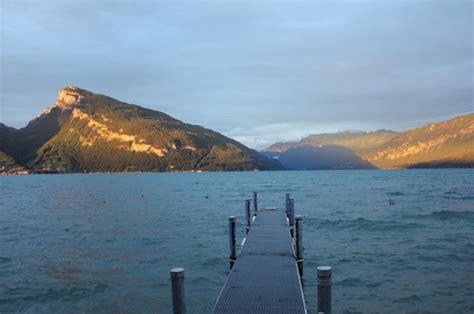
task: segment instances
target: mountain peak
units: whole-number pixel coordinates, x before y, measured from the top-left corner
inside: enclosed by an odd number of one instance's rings
[[[198,171],[283,169],[280,164],[239,143],[216,132],[199,126],[184,123],[161,112],[122,102],[105,95],[98,94],[73,86],[68,86],[60,90],[54,107],[46,111],[38,118],[31,121],[25,128],[11,132],[0,124],[0,150],[20,164],[29,168],[34,172],[77,172],[144,171]]]
[[[66,110],[74,107],[80,105],[83,99],[87,96],[93,95],[92,93],[86,90],[73,86],[68,86],[59,91],[58,97],[56,101],[55,106],[61,108],[62,110]]]

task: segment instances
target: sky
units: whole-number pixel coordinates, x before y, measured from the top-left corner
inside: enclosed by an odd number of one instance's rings
[[[296,140],[309,134],[353,130],[369,131],[383,128],[400,131],[474,111],[474,10],[472,1],[445,0],[395,1],[187,1],[115,0],[51,1],[0,0],[0,122],[17,128],[22,127],[45,108],[53,105],[60,89],[72,85],[128,102],[164,112],[185,122],[202,125],[236,139],[253,148],[261,149],[277,141]]]

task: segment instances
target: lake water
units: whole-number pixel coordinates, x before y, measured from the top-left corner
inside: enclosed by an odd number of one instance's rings
[[[98,174],[42,175],[0,177],[0,312],[92,312],[171,313],[169,269],[184,266],[186,273],[186,301],[190,313],[210,313],[226,278],[228,270],[228,255],[227,220],[229,215],[237,215],[239,222],[239,242],[244,236],[244,201],[254,190],[259,192],[259,206],[266,207],[284,206],[285,193],[289,192],[295,200],[295,212],[303,215],[305,256],[304,290],[309,312],[315,313],[316,289],[316,266],[329,265],[333,267],[333,312],[410,312],[473,313],[474,306],[474,169],[444,169],[446,170],[260,172],[214,173]]]

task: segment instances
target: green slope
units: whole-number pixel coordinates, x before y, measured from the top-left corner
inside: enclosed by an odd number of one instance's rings
[[[13,158],[2,151],[0,151],[0,169],[10,169],[18,166]]]

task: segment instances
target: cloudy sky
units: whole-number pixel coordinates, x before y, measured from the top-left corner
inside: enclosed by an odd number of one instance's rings
[[[310,133],[387,128],[400,130],[474,111],[474,45],[473,2],[452,0],[388,1],[173,1],[51,1],[1,0],[0,41],[1,62],[0,75],[0,121],[10,126],[21,127],[45,108],[53,104],[59,90],[68,85],[73,85],[122,100],[165,112],[183,121],[208,127],[237,139],[254,148],[261,148],[275,141],[297,139]]]

